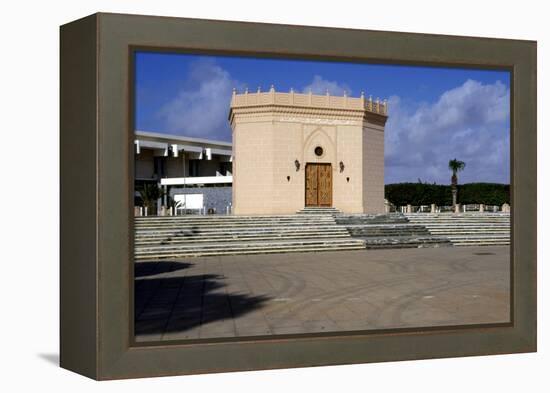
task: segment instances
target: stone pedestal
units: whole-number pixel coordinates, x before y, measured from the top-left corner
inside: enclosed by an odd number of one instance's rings
[[[506,213],[510,213],[510,205],[508,203],[504,203],[502,206],[502,212]]]
[[[454,213],[460,213],[461,211],[461,205],[457,203],[456,205],[455,203],[454,209]]]
[[[436,208],[436,204],[431,204],[430,211],[431,213],[435,213],[437,212]]]
[[[390,213],[391,209],[391,205],[389,201],[386,199],[384,199],[384,203],[385,211],[386,214]]]
[[[411,204],[407,204],[406,207],[406,213],[412,213],[412,206]]]
[[[485,208],[485,205],[484,204],[480,204],[479,207],[479,212],[482,212],[480,213],[484,212]]]

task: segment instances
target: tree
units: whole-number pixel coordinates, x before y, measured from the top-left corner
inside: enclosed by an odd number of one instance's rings
[[[144,183],[138,190],[138,191],[143,202],[144,207],[147,207],[151,214],[154,210],[155,204],[158,199],[163,197],[164,193],[163,189],[155,183]]]
[[[452,195],[452,204],[454,208],[457,203],[457,185],[458,181],[457,174],[460,171],[464,170],[465,166],[466,166],[465,162],[455,159],[450,160],[448,164],[449,169],[452,171],[451,183]]]

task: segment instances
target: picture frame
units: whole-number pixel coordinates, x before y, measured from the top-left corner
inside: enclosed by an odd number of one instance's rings
[[[62,26],[60,30],[60,162],[61,194],[60,205],[60,361],[61,367],[98,380],[374,362],[529,352],[536,351],[537,334],[536,285],[536,42],[532,41],[267,24],[149,16],[98,13]],[[133,183],[133,80],[132,53],[145,49],[168,52],[222,54],[396,64],[509,70],[511,74],[511,254],[511,322],[505,324],[401,329],[264,337],[252,339],[214,339],[198,342],[136,344],[133,339]]]

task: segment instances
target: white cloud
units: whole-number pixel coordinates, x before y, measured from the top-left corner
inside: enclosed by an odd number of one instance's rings
[[[459,176],[459,182],[484,181],[509,182],[509,105],[510,100],[509,89],[500,82],[485,84],[470,79],[462,85],[444,92],[435,103],[410,102],[397,96],[389,96],[389,116],[385,136],[385,183],[420,180],[447,184],[451,178],[447,166],[449,159],[456,158],[466,162],[466,168]],[[211,59],[202,59],[192,64],[183,88],[169,101],[165,104],[157,114],[164,124],[163,131],[183,135],[216,139],[231,140],[231,132],[227,119],[229,104],[233,87],[242,91],[244,84],[232,78],[230,74]],[[348,85],[324,79],[317,74],[302,91],[325,95],[327,88],[330,94],[341,95],[346,91],[350,96],[352,92]]]
[[[349,95],[351,95],[351,90],[348,85],[344,84],[340,84],[335,81],[331,81],[324,79],[319,75],[315,75],[312,82],[308,85],[303,88],[303,93],[309,93],[310,90],[314,94],[326,94],[327,90],[332,95],[342,96],[345,92]]]
[[[242,84],[236,80],[232,79],[229,73],[210,59],[201,59],[191,65],[189,75],[184,88],[179,91],[177,95],[160,109],[158,115],[164,122],[166,132],[189,136],[229,140],[231,139],[231,131],[227,119],[229,105],[233,87],[242,88]]]
[[[227,140],[231,140],[231,131],[227,119],[232,90],[234,87],[241,91],[246,86],[237,80],[232,78],[228,71],[224,70],[213,59],[202,59],[192,64],[186,80],[185,87],[180,90],[177,95],[161,107],[157,115],[162,120],[164,127],[162,131],[182,135]],[[327,90],[333,95],[343,95],[345,90],[349,96],[352,92],[348,85],[326,80],[317,74],[310,84],[303,89],[304,93],[310,90],[315,94],[325,94]]]
[[[389,117],[386,129],[385,157],[386,167],[385,171],[386,183],[420,180],[447,184],[450,180],[450,173],[447,167],[449,159],[456,158],[466,162],[466,168],[459,176],[459,182],[488,181],[509,182],[509,115],[510,101],[509,90],[505,85],[498,81],[493,84],[485,84],[470,79],[462,85],[444,92],[434,104],[404,102],[396,96],[389,97]]]

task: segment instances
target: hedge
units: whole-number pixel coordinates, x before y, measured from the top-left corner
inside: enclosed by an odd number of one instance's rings
[[[452,204],[452,194],[450,185],[442,185],[422,183],[405,183],[389,184],[385,185],[385,197],[392,203],[397,206],[401,206],[409,204],[414,206],[435,204],[439,206],[448,206]],[[458,185],[457,202],[463,204],[477,204],[481,203],[489,205],[501,205],[504,203],[510,203],[510,187],[508,184],[490,183],[468,183],[466,184]]]

